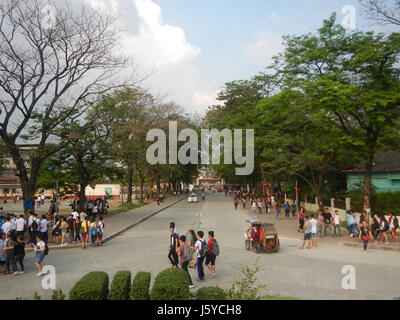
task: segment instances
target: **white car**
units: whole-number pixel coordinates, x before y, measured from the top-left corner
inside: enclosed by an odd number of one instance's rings
[[[197,195],[195,194],[193,194],[188,197],[188,202],[191,203],[195,203],[199,202],[198,199]]]

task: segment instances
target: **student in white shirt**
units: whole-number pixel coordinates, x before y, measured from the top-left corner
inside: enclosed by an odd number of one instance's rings
[[[341,233],[340,218],[338,210],[336,210],[334,216],[333,215],[334,225],[334,237],[338,236],[341,237],[342,235]],[[336,232],[338,229],[338,233]]]
[[[40,235],[37,235],[35,241],[36,239],[37,244],[32,244],[33,248],[34,246],[35,258],[34,262],[39,272],[37,275],[37,276],[41,276],[45,273],[42,273],[42,262],[44,258],[44,253],[46,246]]]
[[[48,243],[48,227],[49,221],[48,221],[46,216],[44,214],[40,222],[40,231],[41,239],[46,243]]]
[[[314,215],[311,215],[310,219],[311,227],[311,237],[312,245],[315,249],[317,246],[317,228],[318,222],[314,217]]]
[[[2,232],[7,235],[9,231],[15,230],[15,225],[14,225],[10,222],[11,218],[9,217],[7,217],[5,222],[2,227]]]
[[[24,220],[24,215],[20,215],[16,222],[16,228],[17,236],[23,235],[25,230],[26,224],[27,224],[25,218]]]

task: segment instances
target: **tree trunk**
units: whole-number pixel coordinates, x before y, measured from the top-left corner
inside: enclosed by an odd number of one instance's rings
[[[84,210],[85,200],[86,197],[85,192],[87,185],[88,184],[82,183],[80,184],[80,188],[78,192],[79,202],[79,212],[83,211]]]
[[[365,176],[363,194],[363,211],[364,209],[367,213],[367,217],[368,217],[367,221],[369,221],[369,216],[371,212],[372,208],[371,197],[371,178],[373,165],[374,157],[373,151],[372,153],[368,154],[365,166]]]
[[[157,190],[159,196],[161,192],[161,176],[159,173],[157,180]]]
[[[145,177],[140,174],[140,201],[143,202],[144,200],[144,183]]]
[[[324,176],[320,171],[318,174],[318,180],[316,188],[316,195],[318,199],[318,206],[320,211],[324,212],[324,205],[323,201],[324,195]]]

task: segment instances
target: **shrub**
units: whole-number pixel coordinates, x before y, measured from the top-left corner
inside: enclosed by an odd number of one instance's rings
[[[225,291],[221,288],[217,286],[215,287],[206,287],[199,289],[196,293],[196,300],[226,300],[226,295]]]
[[[149,291],[150,287],[151,275],[149,272],[138,272],[132,282],[132,284],[130,294],[130,299],[133,300],[148,300],[150,299],[150,295]]]
[[[53,290],[52,299],[53,300],[65,300],[65,295],[62,291],[61,289],[57,290]]]
[[[258,258],[252,269],[248,266],[242,267],[241,274],[242,272],[242,279],[234,282],[231,288],[226,291],[227,295],[227,300],[260,300],[261,298],[259,295],[260,290],[266,287],[262,285],[256,285],[257,279],[255,275],[263,269],[258,265],[259,259]]]
[[[378,193],[371,187],[371,205],[373,213],[383,214],[387,215],[391,210],[395,215],[400,215],[400,192],[382,192]],[[363,201],[362,197],[363,191],[362,189],[354,189],[356,190],[351,190],[346,193],[347,197],[351,198],[351,208],[357,212],[363,212]]]
[[[151,291],[151,300],[189,300],[191,296],[189,288],[189,282],[187,274],[183,269],[175,268],[171,268],[160,272],[156,277]]]
[[[107,300],[108,296],[109,276],[104,272],[90,272],[81,278],[72,288],[69,293],[69,300]]]
[[[131,272],[129,271],[119,271],[114,275],[110,288],[110,294],[109,299],[112,300],[129,300],[130,285],[131,279]]]

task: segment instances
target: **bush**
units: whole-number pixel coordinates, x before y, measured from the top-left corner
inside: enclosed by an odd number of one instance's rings
[[[65,300],[65,295],[62,291],[61,289],[57,290],[53,290],[52,299],[53,300]]]
[[[390,211],[397,215],[400,215],[400,192],[384,192],[378,193],[372,188],[371,193],[372,211],[373,213],[382,214],[380,213],[387,215]],[[362,205],[363,201],[362,198],[363,190],[359,189],[355,190],[350,190],[345,195],[351,199],[351,208],[357,212],[363,212]]]
[[[191,296],[189,288],[189,282],[187,274],[183,269],[177,268],[171,268],[160,272],[156,277],[151,291],[151,300],[189,300]]]
[[[110,288],[110,294],[109,299],[112,300],[129,300],[130,285],[131,279],[131,272],[129,271],[119,271],[114,275]]]
[[[259,258],[251,269],[249,266],[243,266],[241,271],[242,279],[234,282],[231,288],[226,291],[227,295],[227,300],[260,300],[262,297],[259,296],[259,292],[266,286],[262,285],[256,285],[257,279],[255,275],[263,269],[259,266]]]
[[[206,287],[199,289],[196,293],[196,300],[226,300],[226,295],[225,291],[221,288],[217,286],[215,287]]]
[[[72,288],[69,293],[69,300],[107,300],[109,291],[108,289],[109,285],[109,278],[106,272],[90,272],[81,278]]]
[[[149,291],[150,287],[151,275],[149,272],[138,272],[132,282],[132,284],[130,294],[130,300],[148,300],[150,299],[150,295]]]

